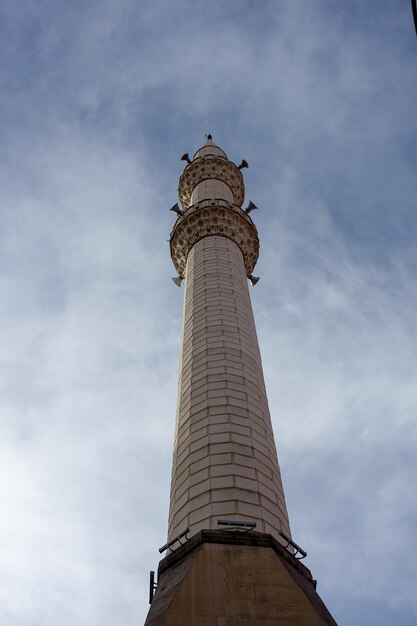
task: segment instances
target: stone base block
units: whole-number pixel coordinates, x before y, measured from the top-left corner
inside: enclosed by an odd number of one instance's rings
[[[222,530],[209,531],[203,530],[160,562],[158,573],[158,586],[144,626],[338,626],[318,595],[310,571],[270,535],[260,533]]]

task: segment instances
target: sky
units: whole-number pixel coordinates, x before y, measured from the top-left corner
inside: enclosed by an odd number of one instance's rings
[[[156,569],[166,536],[183,294],[170,280],[175,274],[167,242],[175,217],[168,210],[176,201],[183,152],[195,153],[209,132],[234,163],[246,158],[246,196],[260,208],[253,216],[261,239],[261,255],[255,273],[262,278],[251,292],[277,446],[294,540],[309,553],[304,562],[318,581],[318,591],[340,626],[417,626],[416,565],[417,265],[417,115],[417,43],[409,0],[255,0],[99,0],[4,0],[0,1],[0,623],[4,626],[133,626],[143,623],[148,610],[148,571]]]

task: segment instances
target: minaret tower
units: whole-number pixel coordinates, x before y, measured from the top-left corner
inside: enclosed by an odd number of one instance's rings
[[[182,341],[167,544],[168,554],[159,566],[157,588],[146,622],[147,626],[177,626],[181,625],[222,626],[336,624],[316,593],[310,572],[299,561],[306,554],[292,540],[266,394],[260,354],[248,286],[259,281],[252,273],[259,255],[258,233],[249,213],[256,207],[251,202],[243,210],[244,184],[241,170],[248,165],[245,160],[237,167],[208,135],[207,143],[190,159],[187,154],[182,157],[187,163],[179,182],[179,204],[172,207],[178,217],[170,237],[171,256],[179,276],[173,279],[178,286],[185,278],[185,292]]]

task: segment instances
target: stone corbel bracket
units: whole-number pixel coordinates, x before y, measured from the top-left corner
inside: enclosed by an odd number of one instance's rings
[[[190,207],[192,193],[195,187],[204,180],[211,179],[217,179],[227,184],[232,191],[234,203],[239,207],[242,205],[244,198],[244,188],[243,177],[240,171],[235,164],[222,157],[211,155],[207,155],[196,159],[189,164],[184,170],[180,178],[178,192],[179,198],[183,206],[186,210]]]
[[[252,274],[259,255],[259,242],[257,230],[250,217],[246,215],[240,207],[222,200],[204,200],[194,205],[190,206],[183,216],[178,219],[171,232],[170,241],[171,256],[176,269],[179,275],[184,277],[188,254],[194,244],[202,238],[215,235],[227,237],[236,243],[242,252],[248,278]]]

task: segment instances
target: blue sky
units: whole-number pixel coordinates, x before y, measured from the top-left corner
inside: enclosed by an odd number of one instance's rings
[[[115,1],[3,0],[0,6],[0,185],[0,467],[0,623],[5,626],[127,626],[143,623],[147,611],[148,571],[155,568],[166,533],[183,293],[169,279],[174,273],[167,245],[183,153],[196,151],[209,131],[235,163],[247,158],[251,167],[244,171],[247,195],[261,208],[254,217],[261,236],[261,255],[256,272],[261,278],[252,295],[274,428],[294,539],[309,552],[306,564],[318,580],[318,590],[340,626],[409,626],[417,624],[415,544],[417,512],[415,491],[417,430],[416,141],[416,41],[410,2],[262,1]]]

